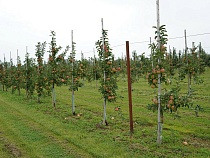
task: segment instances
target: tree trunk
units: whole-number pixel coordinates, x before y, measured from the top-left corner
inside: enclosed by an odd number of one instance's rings
[[[20,88],[18,88],[18,94],[20,97]]]
[[[72,90],[72,114],[75,115],[76,115],[75,110],[74,97],[74,90]]]
[[[54,108],[55,110],[56,108],[56,100],[55,96],[56,98],[55,93],[54,83],[53,81],[52,92],[52,104]]]
[[[41,103],[39,95],[37,98],[37,102],[40,104]]]
[[[107,127],[108,124],[106,116],[106,98],[104,98],[104,102],[103,111],[104,109],[103,114],[103,123],[102,121],[103,125],[106,125]]]

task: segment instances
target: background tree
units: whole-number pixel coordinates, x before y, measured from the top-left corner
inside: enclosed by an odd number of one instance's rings
[[[11,76],[12,89],[12,93],[13,93],[17,90],[18,91],[18,95],[20,95],[20,89],[23,88],[24,88],[23,81],[22,83],[23,79],[23,71],[22,71],[23,69],[20,58],[18,55],[18,52],[17,55],[17,64],[16,66],[12,66],[10,70]]]
[[[62,85],[61,78],[59,78],[60,73],[59,70],[59,63],[63,60],[66,53],[66,51],[65,51],[61,54],[59,54],[59,50],[60,51],[62,47],[61,46],[57,46],[56,39],[56,33],[53,31],[51,31],[51,35],[49,35],[53,38],[51,38],[49,54],[49,63],[48,61],[49,66],[48,71],[50,72],[49,76],[50,84],[52,87],[52,104],[55,109],[56,109],[56,100],[55,89],[55,85],[60,86]]]
[[[80,78],[83,70],[82,67],[84,65],[78,62],[76,62],[75,57],[76,53],[75,44],[76,44],[73,40],[73,29],[72,31],[72,42],[71,46],[72,46],[71,52],[69,57],[70,65],[71,63],[70,68],[70,70],[71,74],[70,72],[71,81],[69,90],[73,91],[72,92],[72,114],[75,115],[76,115],[75,109],[75,105],[74,98],[75,91],[78,91],[78,88],[82,86],[82,83],[80,82]]]
[[[155,37],[156,43],[149,44],[152,50],[153,53],[154,51],[154,56],[152,57],[153,61],[154,67],[150,73],[148,75],[148,81],[152,88],[158,87],[158,94],[155,101],[157,104],[158,112],[158,122],[157,139],[157,143],[160,144],[161,144],[162,140],[162,133],[163,115],[163,107],[161,103],[161,83],[166,81],[164,73],[165,73],[165,69],[164,68],[166,48],[164,45],[167,44],[167,36],[166,32],[165,25],[160,26],[159,21],[159,12],[158,14],[157,27],[153,27],[157,30],[155,32],[156,36]],[[157,1],[157,8],[159,8],[159,1]],[[162,69],[162,73],[161,71]]]
[[[9,70],[8,66],[9,68],[8,64],[9,65],[6,61],[5,57],[4,56],[4,61],[5,62],[1,63],[1,78],[2,90],[5,91],[6,89],[6,92],[9,87]]]
[[[25,68],[23,72],[24,73],[23,75],[24,81],[25,87],[24,85],[26,92],[26,97],[32,99],[32,96],[34,92],[35,88],[35,82],[34,82],[36,74],[35,73],[35,69],[34,69],[35,67],[34,60],[33,58],[29,58],[29,54],[26,49],[25,61],[24,62],[24,66]]]
[[[86,79],[89,80],[87,81],[91,83],[91,80],[92,82],[95,78],[94,73],[94,58],[90,57],[92,58],[89,58],[89,60],[86,60],[85,65],[85,70],[84,70],[86,73]]]
[[[44,70],[43,57],[45,53],[46,42],[42,43],[38,42],[38,45],[37,43],[36,48],[35,55],[37,59],[37,64],[36,69],[37,73],[36,78],[36,84],[37,100],[38,103],[41,103],[41,96],[43,95],[43,91],[45,87],[46,89],[46,83],[48,80],[47,76],[45,75]],[[48,88],[49,90],[49,87]]]
[[[3,65],[0,60],[0,90],[2,85],[3,72]]]
[[[99,81],[102,75],[100,68],[100,60],[95,57],[95,56],[94,54],[94,58],[93,69],[94,79],[96,83],[96,87],[98,86],[97,82],[98,84],[98,79]]]

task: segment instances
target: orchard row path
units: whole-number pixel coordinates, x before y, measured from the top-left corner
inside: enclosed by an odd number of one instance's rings
[[[54,157],[52,158],[61,157],[94,157],[96,156],[92,155],[74,144],[71,140],[66,138],[66,136],[70,131],[63,130],[59,134],[56,129],[62,128],[58,122],[52,118],[44,115],[45,114],[38,113],[33,109],[24,105],[24,106],[10,99],[4,97],[0,94],[0,157],[31,157],[29,158],[36,157]]]

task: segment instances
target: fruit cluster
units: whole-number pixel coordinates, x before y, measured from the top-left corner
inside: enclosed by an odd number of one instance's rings
[[[147,78],[149,85],[150,83],[151,88],[157,88],[158,80],[158,75],[160,74],[161,76],[160,81],[162,82],[166,82],[166,78],[164,77],[166,77],[165,73],[165,69],[163,67],[159,68],[161,67],[157,65],[156,67],[152,69],[152,71],[148,73],[146,77]]]
[[[189,108],[192,104],[189,99],[188,96],[181,96],[179,93],[179,89],[174,89],[173,91],[169,91],[160,96],[161,107],[165,110],[169,110],[171,112],[176,112],[178,108],[182,106],[183,107],[187,107]],[[156,95],[152,100],[153,103],[152,106],[155,110],[156,109],[158,105],[158,98]]]
[[[175,105],[175,99],[173,95],[170,95],[168,99],[167,108],[168,109],[173,110],[171,111],[176,111],[177,107]]]
[[[102,81],[102,85],[104,85],[100,87],[100,90],[104,96],[109,102],[116,101],[116,94],[117,84],[116,86],[117,79],[116,81],[118,73],[121,69],[120,67],[116,68],[112,65],[112,60],[111,62],[110,60],[106,62],[106,67],[105,65],[106,71],[106,76],[105,80]]]

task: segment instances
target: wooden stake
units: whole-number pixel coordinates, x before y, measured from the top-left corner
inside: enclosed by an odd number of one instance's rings
[[[129,47],[129,41],[126,41],[126,48],[127,64],[127,72],[128,86],[128,90],[129,106],[129,110],[130,126],[130,135],[131,137],[134,131],[133,128],[133,121],[132,106],[132,96],[131,83],[131,79],[130,66],[130,62]]]

